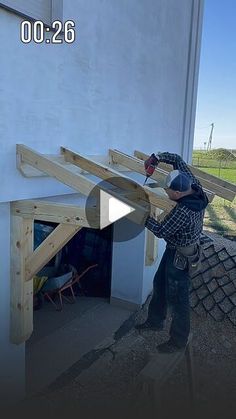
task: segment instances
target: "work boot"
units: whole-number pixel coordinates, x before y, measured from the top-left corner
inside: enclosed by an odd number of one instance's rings
[[[182,351],[186,348],[186,345],[181,346],[177,345],[176,344],[172,339],[169,339],[168,341],[161,344],[157,346],[157,348],[158,352],[163,353],[172,353]]]
[[[135,329],[139,331],[146,331],[150,330],[157,331],[163,330],[163,323],[155,324],[154,324],[147,319],[144,323],[139,324],[135,325]]]

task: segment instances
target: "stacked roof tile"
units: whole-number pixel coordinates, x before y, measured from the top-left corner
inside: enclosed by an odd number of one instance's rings
[[[200,314],[209,314],[217,321],[221,321],[228,318],[232,324],[236,326],[236,248],[234,250],[223,247],[217,249],[214,243],[207,243],[203,245],[202,271],[191,279],[190,300],[190,304],[194,311]]]

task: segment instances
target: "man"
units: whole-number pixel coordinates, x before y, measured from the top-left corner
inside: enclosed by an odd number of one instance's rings
[[[172,352],[181,350],[186,346],[190,329],[190,317],[189,294],[190,272],[196,268],[200,260],[200,250],[199,241],[203,226],[204,211],[208,203],[208,199],[202,188],[200,183],[192,174],[187,165],[179,155],[167,152],[155,154],[153,153],[145,163],[145,169],[151,165],[155,168],[159,162],[164,162],[173,165],[174,170],[169,173],[166,179],[165,190],[170,199],[176,202],[176,205],[164,219],[161,223],[149,216],[144,225],[159,238],[163,238],[166,242],[166,248],[153,281],[153,294],[148,309],[148,315],[147,320],[143,323],[135,326],[139,331],[146,330],[162,330],[164,326],[164,321],[166,317],[168,303],[172,308],[172,320],[170,330],[170,339],[156,348],[161,352]]]

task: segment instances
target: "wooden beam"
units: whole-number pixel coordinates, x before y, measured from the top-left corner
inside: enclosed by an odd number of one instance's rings
[[[58,162],[52,160],[48,157],[46,157],[40,153],[36,152],[28,147],[21,144],[17,144],[17,154],[21,155],[21,160],[29,164],[35,168],[46,173],[79,192],[85,195],[89,195],[89,194],[96,185],[96,183],[88,179],[84,176],[78,173],[75,173],[68,168],[64,165]]]
[[[109,150],[110,155],[113,162],[128,167],[132,170],[144,175],[145,175],[144,165],[143,164],[143,160],[139,160],[135,157],[130,156],[117,150]],[[152,176],[152,179],[156,180],[160,186],[161,187],[163,187],[165,182],[166,177],[168,173],[168,172],[164,170],[157,167],[154,172]],[[205,190],[206,193],[210,202],[214,199],[214,195],[211,191],[207,190]],[[153,193],[148,193],[148,189],[147,192],[152,203],[157,206],[154,199],[154,201],[152,201],[152,197],[154,197]]]
[[[158,239],[150,230],[146,230],[146,245],[145,264],[146,266],[150,266],[153,265],[156,260],[158,253]]]
[[[25,267],[25,280],[28,281],[42,269],[59,251],[82,227],[71,225],[59,224],[41,244],[35,249],[33,253],[26,258]]]
[[[170,165],[168,165],[165,163],[160,162],[154,172],[155,175],[156,171],[158,173],[161,171],[164,175],[165,173],[165,179],[169,172],[173,170],[173,167]],[[133,152],[138,159],[139,157],[142,162],[148,158],[148,155],[138,151]],[[214,193],[210,190],[206,188],[203,188],[208,198],[209,202],[213,202],[212,201],[214,197]],[[152,176],[152,178],[155,178],[153,175]]]
[[[210,191],[218,196],[223,198],[232,202],[236,195],[236,185],[221,179],[213,175],[211,175],[191,165],[187,165],[193,174],[200,182],[204,188],[205,192]],[[134,155],[139,159],[143,161],[147,159],[148,155],[142,152],[135,150]],[[165,169],[167,173],[173,169],[172,165],[167,165],[161,162],[158,165],[161,169]]]
[[[158,246],[159,240],[150,230],[146,229],[146,247],[145,264],[146,266],[150,266],[154,264],[157,259],[158,255]],[[151,211],[150,216],[154,218],[158,221],[160,222],[164,219],[165,213],[162,211],[155,207],[151,207]]]
[[[132,179],[128,177],[123,175],[119,172],[100,163],[94,161],[83,156],[78,153],[68,149],[64,147],[61,147],[61,152],[64,157],[66,161],[74,164],[80,168],[112,184],[117,187],[126,189],[128,184],[128,192],[134,191],[135,193],[139,187],[136,182],[132,181]]]
[[[15,344],[19,344],[27,340],[30,336],[33,330],[33,279],[25,283],[25,262],[31,253],[33,248],[33,221],[31,217],[25,218],[15,215],[11,215],[11,291],[10,314],[10,341]]]
[[[126,154],[117,150],[111,150],[110,148],[109,153],[112,163],[119,164],[122,166],[128,167],[129,169],[141,174],[146,177],[146,174],[144,168],[143,161],[139,160],[135,157]],[[152,179],[153,179],[160,183],[160,186],[162,186],[164,181],[165,181],[166,176],[166,172],[158,168],[157,168],[154,173],[153,172]]]
[[[23,217],[28,217],[30,214],[34,220],[44,221],[48,221],[56,223],[65,224],[70,224],[79,226],[84,227],[91,227],[87,220],[88,210],[87,211],[83,208],[68,204],[64,204],[51,202],[47,202],[40,200],[22,200],[20,201],[15,201],[12,205],[12,210],[15,215],[20,215]],[[99,229],[99,223],[98,212],[96,208],[91,208],[89,216],[90,223],[93,219],[93,228],[96,228],[96,222]]]
[[[135,158],[117,150],[109,150],[109,153],[113,162],[128,167],[132,170],[141,174],[145,175],[145,172],[142,161],[139,161]],[[158,208],[166,211],[170,211],[176,204],[167,197],[160,193],[157,188],[156,190],[150,190],[146,185],[141,188],[147,193],[147,199],[150,203]],[[152,178],[156,180],[160,180],[161,175],[162,180],[166,178],[166,174],[161,172],[157,172]]]
[[[172,165],[161,162],[158,164],[158,168],[162,170],[168,174],[170,170],[171,172],[173,169]],[[138,159],[144,161],[150,156],[140,151],[136,150],[134,152],[134,156]]]
[[[49,177],[50,175],[35,168],[30,165],[22,160],[22,157],[20,153],[17,153],[17,168],[21,173],[24,177],[28,178],[37,177]],[[74,165],[68,162],[64,159],[63,155],[55,154],[44,154],[44,156],[48,158],[52,161],[61,163],[61,164],[70,169],[70,171],[77,173],[85,174],[86,172],[82,169],[81,169]],[[109,161],[109,155],[88,155],[87,158],[100,163],[107,165],[112,166]],[[114,168],[120,172],[127,172],[131,171],[127,168],[122,167],[117,167],[117,166]]]
[[[69,169],[65,167],[61,164],[53,161],[39,153],[23,145],[17,144],[17,153],[21,155],[22,160],[43,171],[54,177],[63,183],[86,195],[90,193],[96,185],[96,183],[89,180],[83,176],[79,174],[72,173]],[[108,188],[104,185],[99,185],[99,188],[111,195],[133,207],[137,210],[131,214],[133,221],[140,223],[144,216],[145,216],[146,210],[141,206],[128,199],[123,195],[121,196],[112,190]],[[170,210],[173,206],[170,200],[168,205],[168,200],[163,199],[153,192],[150,194],[153,201],[153,205],[158,205],[160,209]],[[149,194],[148,188],[146,191]]]
[[[130,178],[122,175],[120,173],[101,164],[90,160],[72,151],[62,147],[60,151],[64,154],[66,161],[73,162],[78,165],[85,170],[121,188],[127,189],[127,183],[128,185],[128,192],[133,191],[137,191],[137,197],[139,193],[140,187],[136,182],[132,182]],[[151,191],[148,187],[144,187],[141,189],[146,191],[146,200],[152,202],[150,203],[162,209],[169,210],[174,206],[168,198],[162,195],[158,194],[158,191]],[[126,155],[123,157],[126,162],[133,161],[133,158]],[[117,152],[118,157],[124,153]],[[145,195],[143,193],[141,198],[145,199]],[[116,153],[111,152],[112,155],[116,155]],[[142,172],[143,170],[143,163],[142,165]]]

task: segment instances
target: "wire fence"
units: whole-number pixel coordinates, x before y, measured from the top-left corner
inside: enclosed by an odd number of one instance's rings
[[[206,171],[207,172],[224,179],[227,180],[232,183],[236,183],[236,161],[229,160],[223,159],[212,159],[200,156],[196,156],[192,158],[192,165]]]
[[[236,169],[236,161],[229,160],[225,160],[221,159],[220,160],[216,159],[212,159],[201,157],[193,157],[192,161],[192,165],[197,167],[216,168],[220,169],[221,168]]]

